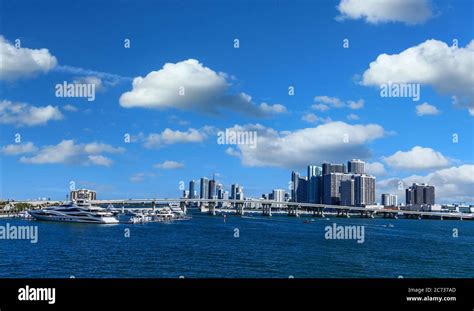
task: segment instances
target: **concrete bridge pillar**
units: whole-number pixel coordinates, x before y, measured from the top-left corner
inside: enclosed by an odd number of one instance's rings
[[[272,216],[271,208],[271,204],[269,203],[263,203],[262,206],[263,215],[266,216]]]
[[[299,205],[295,205],[292,204],[288,205],[288,214],[289,216],[293,216],[298,217],[299,215],[299,214],[298,210],[300,206]]]
[[[236,209],[237,216],[238,215],[243,216],[244,214],[244,204],[242,203],[235,203]]]
[[[212,201],[208,203],[209,209],[208,207],[209,214],[213,215],[214,217],[216,214],[215,208],[216,206],[216,202],[212,202]]]

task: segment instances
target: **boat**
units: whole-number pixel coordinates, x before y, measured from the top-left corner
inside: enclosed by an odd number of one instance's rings
[[[115,214],[115,213],[108,211],[104,208],[92,205],[84,201],[78,201],[76,202],[69,202],[61,205],[35,210],[29,210],[28,212],[34,219],[39,220],[63,222],[87,223],[108,224],[115,224],[120,223]]]

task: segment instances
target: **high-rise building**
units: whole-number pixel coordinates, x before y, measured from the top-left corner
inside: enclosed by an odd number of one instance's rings
[[[336,205],[340,204],[340,185],[341,181],[351,179],[352,175],[341,173],[331,173],[329,174],[323,175],[323,204],[327,204]]]
[[[192,179],[189,183],[189,197],[190,199],[194,199],[196,195],[195,190],[195,181],[193,180]]]
[[[354,179],[347,179],[349,180],[345,180],[341,181],[340,186],[340,205],[349,206],[354,206],[355,204],[355,183]]]
[[[208,193],[208,198],[212,199],[216,198],[216,182],[213,177],[213,179],[211,180],[209,180],[209,186],[208,190],[209,194]]]
[[[382,194],[381,197],[381,204],[385,206],[393,206],[393,207],[398,205],[397,199],[398,199],[397,195],[389,194]]]
[[[326,175],[332,173],[344,173],[346,172],[344,164],[338,164],[328,163],[326,162],[322,164],[322,175]]]
[[[354,187],[355,191],[355,206],[361,206],[374,205],[376,201],[375,196],[375,177],[370,175],[364,174],[354,175],[354,179],[355,183]]]
[[[236,200],[244,200],[245,198],[243,190],[243,187],[237,185],[236,190]]]
[[[295,202],[306,203],[308,202],[308,181],[306,177],[301,177],[301,175],[298,179],[297,199],[297,201]]]
[[[237,190],[239,186],[238,184],[232,184],[231,187],[230,198],[231,200],[235,200],[237,195]]]
[[[200,198],[203,199],[209,199],[209,179],[206,177],[202,177],[200,180]]]
[[[217,199],[223,199],[224,195],[224,192],[223,185],[220,183],[216,185],[216,191]]]
[[[406,205],[420,205],[424,204],[433,205],[435,204],[435,187],[431,185],[413,183],[413,185],[406,189]]]
[[[300,175],[298,172],[292,171],[291,178],[291,201],[294,202],[298,202],[297,193],[299,185],[299,181]]]
[[[274,189],[272,192],[272,196],[274,201],[283,202],[285,201],[285,191],[282,189]],[[275,207],[281,207],[284,205],[280,204],[276,204]]]
[[[306,202],[313,203],[321,203],[321,182],[322,168],[318,166],[310,165],[307,169],[307,179],[308,177],[307,184],[308,184],[307,189],[308,189],[307,198]]]
[[[365,174],[365,162],[358,159],[353,159],[350,161],[348,161],[348,167],[347,165],[348,171],[348,173],[357,174]]]

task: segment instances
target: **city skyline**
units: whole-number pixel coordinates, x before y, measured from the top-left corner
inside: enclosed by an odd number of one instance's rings
[[[317,173],[313,170],[304,178],[291,178],[291,171],[306,173],[309,166],[324,162],[343,163],[349,159],[365,160],[365,171],[376,177],[375,200],[380,203],[382,193],[395,194],[402,203],[406,189],[414,183],[424,183],[436,186],[436,201],[440,203],[474,203],[474,96],[472,92],[474,59],[474,34],[467,2],[426,1],[423,19],[414,13],[405,19],[403,9],[390,18],[378,11],[356,14],[340,1],[294,4],[283,2],[269,7],[266,3],[214,5],[204,8],[199,4],[159,3],[122,4],[120,8],[89,2],[86,7],[100,15],[84,16],[81,12],[50,4],[18,1],[4,4],[4,26],[0,35],[2,65],[0,111],[1,198],[18,200],[45,197],[63,200],[71,187],[95,189],[99,197],[114,198],[147,197],[176,197],[190,180],[215,174],[216,181],[225,185],[236,183],[244,186],[246,196],[257,197],[274,189],[288,189],[288,183],[294,179],[309,185],[309,194],[316,193]],[[59,17],[47,24],[35,13],[41,9]],[[345,193],[352,193],[352,182],[344,182]],[[406,67],[406,58],[419,60]]]

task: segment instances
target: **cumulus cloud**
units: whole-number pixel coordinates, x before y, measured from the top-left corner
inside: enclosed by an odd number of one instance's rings
[[[166,145],[170,145],[184,143],[199,143],[204,141],[208,136],[212,129],[211,127],[204,127],[200,129],[190,128],[186,131],[174,130],[167,128],[160,133],[151,133],[145,137],[142,133],[139,138],[143,141],[146,148],[153,149],[159,148]]]
[[[398,151],[392,155],[387,157],[384,157],[384,161],[390,166],[396,169],[411,170],[423,170],[434,169],[448,166],[451,161],[439,152],[434,150],[430,148],[426,148],[419,146],[414,146],[411,150],[407,151]]]
[[[43,125],[52,120],[60,120],[64,118],[58,107],[52,106],[51,105],[38,107],[23,103],[17,103],[7,100],[2,100],[0,103],[0,124],[13,124],[18,127]]]
[[[162,163],[158,163],[153,166],[155,168],[168,170],[179,169],[184,167],[184,165],[183,163],[169,160],[167,160]]]
[[[474,165],[470,164],[465,164],[460,166],[441,169],[423,176],[419,175],[414,175],[404,178],[391,178],[378,181],[376,188],[379,193],[391,193],[399,195],[399,202],[405,202],[405,188],[406,188],[414,183],[427,183],[435,186],[436,203],[474,202]]]
[[[442,41],[434,40],[428,40],[416,46],[407,49],[398,54],[389,55],[385,54],[379,55],[375,61],[370,64],[368,69],[363,73],[362,85],[370,85],[379,86],[390,82],[395,83],[419,83],[423,85],[430,85],[441,94],[452,96],[454,105],[469,109],[469,112],[474,116],[474,73],[474,40],[469,43],[466,47],[451,47]]]
[[[340,13],[340,15],[336,17],[336,20],[342,21],[346,19],[364,19],[367,23],[376,24],[390,22],[401,22],[409,25],[420,24],[424,23],[433,16],[433,10],[430,0],[401,0],[391,1],[369,0],[341,0],[337,8]]]
[[[253,102],[251,96],[244,93],[230,94],[229,90],[231,83],[228,75],[221,72],[216,72],[194,59],[189,59],[181,62],[165,64],[161,70],[151,72],[144,77],[136,77],[133,81],[132,90],[122,94],[119,101],[121,106],[127,108],[139,107],[144,108],[191,110],[209,114],[218,114],[224,110],[229,110],[259,117],[286,112],[286,108],[279,104],[271,105],[264,103],[258,105]]]
[[[56,145],[50,145],[42,147],[36,154],[29,156],[22,156],[19,162],[33,164],[54,164],[58,163],[67,164],[95,165],[106,166],[110,166],[113,162],[110,158],[103,156],[102,153],[120,153],[124,152],[124,149],[120,147],[115,147],[105,144],[95,142],[86,144],[77,144],[72,140],[64,140]]]
[[[425,103],[416,106],[416,113],[418,116],[431,115],[436,115],[440,113],[440,112],[436,107],[425,102]]]
[[[8,41],[2,36],[0,34],[0,80],[14,80],[22,78],[26,78],[34,76],[40,73],[46,73],[57,65],[57,59],[52,55],[50,53],[48,49],[41,49],[17,48]]]
[[[371,162],[366,162],[365,165],[365,169],[366,173],[377,176],[381,176],[386,175],[386,173],[385,168],[383,164],[379,162],[375,162],[369,163]]]
[[[304,114],[301,119],[306,122],[311,123],[316,123],[320,122],[325,123],[333,121],[330,119],[332,118],[326,118],[320,117],[312,113],[306,113],[308,114]]]
[[[354,110],[363,108],[365,103],[364,99],[360,99],[356,101],[350,100],[346,101],[346,102],[336,97],[332,97],[323,95],[325,96],[318,96],[314,97],[314,103],[311,107],[311,109],[318,110],[322,112],[326,111],[332,108],[349,108]]]
[[[237,150],[231,149],[226,151],[228,154],[239,157],[243,165],[252,167],[265,166],[292,168],[305,166],[309,163],[322,162],[328,159],[332,161],[346,161],[347,157],[366,158],[370,156],[371,152],[367,145],[374,140],[384,136],[386,131],[380,126],[375,124],[361,125],[352,125],[342,122],[330,122],[319,126],[291,131],[278,131],[259,124],[237,125],[228,130],[243,131],[257,131],[257,147],[255,148],[250,145],[241,144],[236,146]]]
[[[0,149],[0,153],[7,155],[16,155],[35,152],[38,148],[31,142],[27,142],[25,143],[11,144],[4,146]]]

